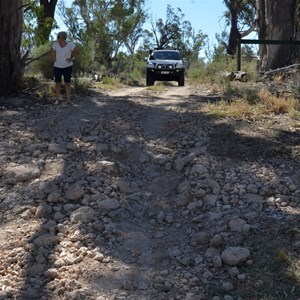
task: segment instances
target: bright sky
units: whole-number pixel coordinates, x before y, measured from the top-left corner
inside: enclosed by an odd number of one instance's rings
[[[171,5],[176,12],[179,7],[184,15],[184,20],[189,20],[196,33],[200,30],[205,34],[207,34],[211,45],[215,43],[215,34],[218,33],[220,34],[225,28],[223,14],[226,9],[223,0],[148,0],[145,8],[149,8],[149,15],[153,15],[152,16],[154,20],[161,18],[165,21],[166,17],[167,5]],[[73,0],[66,0],[66,4],[68,7]],[[56,16],[59,25],[62,22],[59,16]],[[63,30],[64,29],[63,25],[60,29]]]
[[[175,13],[179,7],[184,15],[184,20],[188,20],[190,22],[196,33],[200,30],[204,33],[208,35],[210,44],[215,42],[215,34],[218,33],[220,34],[225,28],[225,21],[223,15],[226,9],[223,0],[148,0],[149,2],[148,6],[150,9],[148,14],[152,14],[154,20],[159,18],[166,19],[166,13],[168,4],[175,9]]]

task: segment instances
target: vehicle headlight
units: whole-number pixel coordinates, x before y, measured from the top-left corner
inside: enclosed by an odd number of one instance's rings
[[[184,64],[182,63],[177,63],[176,66],[176,68],[184,68]]]
[[[148,63],[147,68],[154,68],[155,67],[153,63]]]

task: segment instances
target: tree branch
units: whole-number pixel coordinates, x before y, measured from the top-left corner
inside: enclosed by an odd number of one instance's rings
[[[39,56],[34,58],[25,58],[25,66],[27,66],[33,62],[42,58],[42,57],[46,57],[44,56],[48,55],[49,52],[48,51]]]

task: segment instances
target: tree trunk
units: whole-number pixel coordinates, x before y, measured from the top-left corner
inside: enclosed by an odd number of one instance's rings
[[[21,83],[23,72],[21,56],[20,52],[22,24],[23,18],[22,0],[1,0],[0,3],[0,96],[9,96],[17,91]]]
[[[230,55],[235,55],[237,50],[237,40],[241,38],[241,35],[238,28],[238,10],[241,5],[241,4],[235,2],[229,1],[225,1],[225,5],[226,5],[230,12],[230,18],[231,26],[229,38],[229,42],[227,48],[227,54]]]
[[[49,38],[53,25],[54,20],[55,10],[57,3],[58,0],[40,0],[40,6],[43,6],[43,13],[42,15],[38,17],[38,35],[39,33],[38,45],[42,45],[48,42]]]
[[[295,27],[296,9],[296,0],[257,0],[258,18],[258,35],[259,39],[280,40],[294,40],[296,37]],[[260,45],[259,52],[260,50],[260,70],[265,71],[282,67],[292,64],[294,59],[296,58],[299,51],[298,47],[290,45]]]

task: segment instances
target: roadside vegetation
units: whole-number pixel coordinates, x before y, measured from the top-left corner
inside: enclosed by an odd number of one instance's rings
[[[229,117],[250,119],[260,115],[269,114],[287,114],[293,117],[299,118],[299,109],[300,90],[297,78],[288,79],[279,72],[268,78],[268,85],[261,84],[263,80],[258,70],[259,64],[255,48],[247,46],[242,46],[242,70],[245,74],[242,80],[236,81],[233,75],[237,69],[236,55],[229,53],[228,48],[229,33],[225,30],[220,34],[216,34],[217,44],[211,47],[206,34],[201,31],[195,32],[180,9],[175,9],[169,5],[166,12],[166,20],[160,19],[152,21],[149,29],[143,29],[143,25],[149,16],[143,9],[144,1],[135,2],[132,8],[135,12],[133,15],[119,7],[112,11],[113,15],[103,13],[104,19],[100,19],[96,14],[93,19],[85,20],[80,7],[84,4],[73,3],[71,8],[66,7],[63,3],[57,8],[68,26],[68,31],[71,40],[74,40],[81,51],[81,58],[75,61],[74,68],[74,89],[77,94],[84,94],[91,88],[98,88],[113,89],[122,85],[131,86],[145,86],[145,58],[153,47],[163,47],[176,48],[183,54],[186,65],[186,75],[187,83],[195,85],[210,84],[214,92],[220,96],[220,101],[206,104],[208,113],[216,118]],[[28,56],[30,63],[26,66],[21,91],[32,92],[41,98],[54,96],[54,89],[52,63],[47,54],[53,41],[47,41],[44,37],[44,42],[37,41],[36,28],[30,25],[36,17],[34,13],[25,15],[25,33],[22,41],[24,49],[31,48]],[[107,32],[99,31],[99,21],[113,24],[112,28],[106,28]],[[129,29],[123,32],[122,24],[118,22],[120,13]],[[81,18],[90,24],[79,29],[78,20]],[[158,82],[152,89],[158,91],[163,87]],[[113,28],[118,28],[124,35],[115,35]],[[94,13],[92,8],[87,6],[86,10],[91,9],[90,14]],[[250,17],[253,13],[252,9],[247,11]],[[97,10],[102,11],[104,7],[98,6]],[[225,18],[229,19],[230,15],[224,14]],[[272,89],[265,86],[277,87]],[[96,43],[100,39],[102,43]]]
[[[260,89],[261,87],[253,82],[251,83],[241,85],[234,83],[230,83],[223,86],[222,96],[220,101],[216,103],[208,103],[207,108],[208,114],[217,118],[230,117],[237,119],[248,119],[250,120],[260,116],[274,114],[274,115],[287,114],[291,117],[300,119],[300,105],[299,98],[292,94],[288,96],[284,95],[277,95],[273,94],[265,88]]]
[[[217,118],[230,117],[238,119],[243,118],[252,119],[267,114],[287,114],[291,117],[300,118],[300,89],[296,85],[295,80],[286,80],[278,76],[269,79],[270,83],[278,87],[283,83],[288,86],[289,94],[284,89],[280,93],[280,88],[273,91],[265,88],[261,83],[261,79],[256,67],[257,63],[255,59],[248,60],[244,58],[243,65],[243,70],[246,74],[245,80],[239,81],[234,80],[229,76],[234,73],[236,69],[236,59],[228,56],[218,54],[209,61],[204,61],[204,59],[200,59],[190,64],[186,70],[186,76],[188,83],[193,85],[210,84],[215,93],[220,95],[220,101],[206,104],[206,109],[209,115]],[[143,59],[143,54],[139,54],[134,58],[135,64],[130,72],[127,62],[128,57],[123,56],[124,66],[120,72],[112,72],[112,70],[102,67],[96,70],[89,72],[81,65],[81,61],[76,61],[74,68],[75,72],[74,81],[74,89],[77,94],[85,94],[90,88],[103,89],[114,89],[123,85],[130,86],[145,86],[145,63]],[[37,50],[36,55],[42,57],[32,63],[25,74],[23,81],[22,90],[32,92],[42,98],[54,96],[54,84],[52,78],[52,67],[47,55],[42,56],[42,54],[45,50],[45,45]],[[158,83],[149,89],[159,92],[168,81],[162,84]],[[144,56],[148,55],[145,51]],[[245,56],[247,59],[247,52]]]

